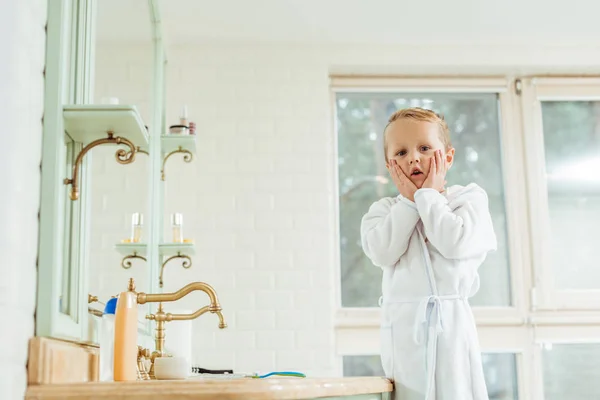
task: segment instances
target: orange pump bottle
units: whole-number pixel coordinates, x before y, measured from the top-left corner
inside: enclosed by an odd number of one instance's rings
[[[114,340],[114,381],[135,381],[137,378],[137,322],[138,318],[137,295],[132,277],[129,281],[128,291],[121,292],[118,299],[115,313]]]

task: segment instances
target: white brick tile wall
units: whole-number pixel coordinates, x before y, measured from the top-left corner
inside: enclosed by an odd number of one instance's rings
[[[248,330],[255,331],[267,329],[275,329],[276,323],[276,314],[274,310],[258,311],[251,311],[237,310],[235,311],[237,327],[238,330]]]
[[[226,329],[215,335],[216,341],[216,349],[231,349],[235,350],[252,349],[256,348],[257,338],[256,340],[257,334],[255,331],[235,331],[230,329]]]
[[[168,266],[165,275],[166,288],[175,289],[192,280],[205,280],[217,288],[229,325],[227,331],[218,331],[209,316],[193,326],[207,328],[211,340],[204,340],[207,332],[198,329],[195,342],[204,342],[194,355],[198,363],[238,369],[302,368],[321,375],[340,373],[333,365],[333,312],[336,306],[334,287],[335,226],[332,217],[335,210],[335,158],[328,76],[331,71],[350,65],[382,66],[404,65],[408,54],[385,47],[339,47],[335,49],[314,47],[204,45],[169,49],[167,104],[170,123],[176,122],[181,106],[186,103],[198,127],[198,154],[190,165],[175,157],[167,165],[165,216],[175,211],[185,213],[185,236],[195,238],[198,253],[190,270],[185,270],[175,263]],[[132,189],[131,184],[144,177],[144,171],[128,170],[124,182],[99,184],[98,189],[106,198],[94,212],[100,216],[94,230],[104,231],[93,254],[98,265],[116,267],[119,257],[113,255],[112,246],[128,229],[128,218],[135,204],[143,200],[143,188]],[[98,67],[97,96],[114,95],[148,105],[144,83],[148,63],[140,62],[139,51],[111,46],[109,55]],[[452,51],[442,48],[426,50],[411,48],[416,63],[444,65]],[[475,65],[505,65],[506,51],[484,62],[476,48],[465,62]],[[285,350],[266,347],[267,338],[284,342],[288,332],[294,332],[294,347]],[[113,176],[119,166],[101,159],[94,167]],[[120,288],[126,274],[116,273],[103,281],[107,287],[117,279]],[[535,64],[523,51],[515,50],[512,59]],[[115,54],[120,54],[127,67],[112,66]],[[120,185],[128,185],[126,194],[114,193]],[[118,215],[110,215],[116,205],[125,205]],[[318,355],[308,352],[315,346],[320,348]],[[182,304],[195,305],[193,298]],[[580,62],[594,65],[594,59]]]
[[[281,311],[277,311],[275,315],[276,321],[276,328],[283,330],[300,330],[309,328],[314,326],[315,314],[315,309],[308,309],[302,310],[294,309],[293,312],[283,310]]]
[[[242,349],[235,352],[235,364],[234,371],[237,370],[241,372],[253,373],[256,371],[273,371],[277,369],[275,359],[277,351],[273,350]]]
[[[277,351],[282,350],[292,350],[295,348],[294,335],[294,331],[273,330],[271,331],[258,331],[256,334],[256,348],[259,350],[273,350]]]
[[[217,329],[214,318],[205,315],[194,323],[194,361],[202,367],[247,370],[293,369],[326,376],[342,373],[334,356],[333,315],[337,306],[335,283],[336,228],[333,217],[336,203],[335,156],[328,74],[339,72],[422,73],[424,65],[444,69],[458,49],[445,46],[411,46],[401,49],[394,46],[331,46],[246,45],[221,43],[170,47],[167,82],[167,124],[177,123],[181,105],[187,104],[191,120],[197,123],[197,155],[189,165],[176,156],[171,158],[167,167],[165,222],[171,212],[183,212],[185,237],[195,238],[197,253],[190,271],[175,264],[167,267],[165,289],[177,289],[192,280],[203,280],[214,286],[219,295],[229,326],[224,332]],[[125,97],[147,104],[143,74],[135,71],[148,68],[133,49],[111,45],[102,65],[97,66],[98,77],[97,94]],[[483,47],[473,46],[462,50],[461,65],[468,64],[485,72],[486,68],[508,65],[565,65],[564,50],[556,49],[543,53],[499,46],[482,58]],[[133,209],[121,210],[122,217],[112,218],[109,209],[104,208],[100,227],[105,231],[101,247],[94,252],[99,266],[117,268],[118,256],[114,256],[110,243],[119,239],[128,228],[128,217]],[[582,47],[569,62],[592,68],[600,62],[600,53]],[[105,204],[128,204],[123,194],[112,193],[110,184],[101,186],[109,198]],[[110,65],[117,55],[128,67],[124,69]],[[197,306],[199,296],[181,303],[187,306]],[[117,168],[110,161],[102,170]],[[120,287],[124,277],[115,273]]]
[[[318,330],[314,329],[309,330],[296,330],[295,332],[296,348],[301,349],[325,351],[331,351],[332,331],[323,329]]]
[[[256,260],[255,264],[257,269],[272,270],[277,270],[288,269],[292,268],[292,255],[287,251],[281,251],[266,249],[258,249],[256,252]]]
[[[297,291],[302,288],[309,289],[311,284],[309,272],[301,270],[302,271],[293,270],[295,271],[289,271],[285,270],[287,271],[275,272],[275,287],[279,290],[287,290],[291,294],[297,294]]]
[[[291,291],[282,287],[278,287],[277,291],[255,291],[256,301],[256,310],[293,310],[293,297]]]
[[[274,289],[274,277],[272,272],[264,271],[255,271],[239,270],[236,275],[236,288],[242,289],[265,290],[270,290]]]
[[[0,307],[5,314],[2,320],[11,322],[0,331],[0,343],[5,344],[5,350],[0,360],[0,400],[22,399],[26,389],[28,341],[34,334],[34,314],[36,298],[36,263],[38,243],[38,225],[44,84],[46,1],[29,0],[16,2],[3,2],[0,17],[0,53],[3,61],[0,65],[0,119],[2,126],[0,152],[0,169],[11,173],[0,173],[0,186],[4,194],[0,197],[0,252],[4,261],[0,264]]]

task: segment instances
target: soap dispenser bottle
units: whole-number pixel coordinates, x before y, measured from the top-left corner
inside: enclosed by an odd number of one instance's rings
[[[100,368],[100,372],[99,381],[113,381],[114,355],[115,319],[115,313],[118,298],[111,298],[106,304],[102,315],[100,335],[99,334],[100,354],[99,360]]]
[[[114,349],[114,381],[135,381],[137,378],[137,354],[138,350],[137,343],[137,326],[138,320],[137,295],[132,277],[129,281],[128,291],[121,292],[118,298],[115,316]]]

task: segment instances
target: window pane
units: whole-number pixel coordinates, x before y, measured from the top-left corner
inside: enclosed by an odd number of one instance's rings
[[[482,359],[486,384],[490,400],[517,400],[518,398],[515,355],[507,353],[502,354],[495,353],[491,354],[482,354]],[[384,376],[379,354],[376,356],[343,356],[343,366],[344,376]]]
[[[518,399],[517,371],[516,366],[516,358],[514,354],[506,353],[491,353],[487,354],[483,353],[482,358],[484,373],[488,394],[490,400],[514,400]]]
[[[381,363],[381,357],[378,355],[370,355],[366,356],[343,356],[343,374],[345,377],[366,376],[385,376]]]
[[[548,400],[584,400],[600,398],[600,382],[598,378],[600,371],[600,344],[544,344],[543,356],[544,398]]]
[[[336,98],[338,147],[339,185],[342,307],[376,307],[381,289],[381,270],[373,266],[363,253],[360,242],[360,220],[372,203],[382,197],[397,195],[397,191],[387,174],[383,151],[382,133],[390,115],[399,108],[418,106],[431,109],[444,115],[450,128],[452,143],[456,149],[455,162],[448,176],[448,185],[476,182],[488,192],[491,211],[498,240],[498,251],[490,254],[480,270],[481,280],[481,291],[470,301],[473,306],[510,306],[510,288],[506,224],[500,143],[498,98],[496,94],[413,94],[365,93],[338,93]]]
[[[552,236],[552,257],[556,286],[560,289],[600,289],[600,270],[594,253],[598,242],[598,222],[600,218],[600,156],[600,102],[573,101],[571,102],[542,102],[542,109],[549,208]]]

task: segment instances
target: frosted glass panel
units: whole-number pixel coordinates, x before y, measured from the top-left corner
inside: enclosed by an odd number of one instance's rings
[[[594,251],[599,243],[598,227],[600,218],[600,102],[575,102],[543,102],[542,107],[549,208],[551,225],[552,251],[552,260],[556,286],[560,289],[600,289],[600,270]]]
[[[449,125],[452,143],[456,150],[454,164],[447,177],[448,185],[476,182],[488,192],[490,209],[498,242],[498,250],[489,254],[479,271],[481,276],[481,291],[469,302],[474,306],[510,306],[510,292],[509,255],[502,169],[500,138],[500,114],[497,94],[491,93],[466,94],[462,93],[396,93],[338,93],[336,100],[338,147],[341,270],[342,307],[376,307],[381,291],[381,269],[373,266],[363,253],[360,241],[360,221],[372,203],[382,197],[397,195],[397,190],[388,175],[385,165],[382,134],[388,118],[397,109],[415,106],[431,109],[444,115]]]
[[[583,400],[600,399],[600,353],[600,344],[545,344],[543,351],[543,371],[545,400]]]
[[[482,360],[486,384],[488,391],[489,400],[517,400],[518,396],[516,372],[516,362],[514,354],[506,353],[483,353]],[[384,376],[379,355],[369,355],[365,356],[343,356],[343,366],[344,376]]]

